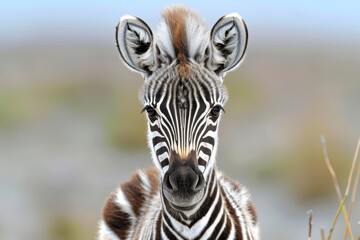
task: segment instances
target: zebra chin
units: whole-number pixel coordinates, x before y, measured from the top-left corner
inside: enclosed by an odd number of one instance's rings
[[[163,192],[164,196],[169,203],[172,208],[183,211],[190,210],[196,207],[199,202],[203,199],[204,195],[204,189],[194,194],[186,194],[186,197],[179,194],[174,194],[168,191],[163,188]]]

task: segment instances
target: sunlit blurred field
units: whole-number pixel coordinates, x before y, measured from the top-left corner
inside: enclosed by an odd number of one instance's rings
[[[152,164],[146,143],[146,123],[138,97],[142,82],[141,77],[131,72],[122,65],[112,39],[86,42],[82,40],[50,41],[37,38],[0,47],[0,239],[94,239],[103,204],[109,194],[135,170]],[[258,211],[263,239],[305,239],[307,235],[307,210],[314,210],[314,232],[322,227],[329,228],[338,204],[332,181],[325,165],[319,135],[325,135],[331,160],[340,180],[340,185],[344,190],[360,130],[360,41],[339,41],[314,38],[301,39],[296,37],[284,38],[277,42],[250,35],[250,43],[246,61],[239,69],[227,75],[225,82],[230,96],[220,128],[220,141],[217,162],[220,169],[249,188]],[[358,198],[353,218],[354,236],[360,236],[360,202]],[[340,222],[339,228],[335,233],[335,240],[342,236],[344,223]],[[248,22],[250,34],[252,22]]]

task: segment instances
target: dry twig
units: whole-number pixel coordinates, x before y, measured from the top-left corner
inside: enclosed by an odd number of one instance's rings
[[[311,240],[312,232],[312,224],[313,226],[312,217],[312,210],[310,210],[307,212],[309,216],[308,223],[309,230],[308,233],[308,240]]]

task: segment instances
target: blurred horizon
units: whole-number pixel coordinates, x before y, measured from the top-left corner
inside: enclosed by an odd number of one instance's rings
[[[330,175],[326,168],[319,137],[325,134],[329,153],[343,191],[360,133],[360,111],[358,105],[360,101],[360,1],[297,1],[290,4],[284,1],[234,1],[211,2],[197,1],[157,1],[150,4],[142,0],[130,2],[122,1],[15,1],[5,0],[0,3],[0,196],[0,239],[12,240],[21,239],[85,239],[94,238],[103,203],[111,192],[135,170],[152,164],[146,141],[146,122],[137,96],[143,82],[140,76],[126,68],[121,61],[114,43],[115,26],[122,15],[128,14],[140,17],[154,30],[164,7],[183,4],[198,13],[210,29],[217,19],[231,12],[239,12],[246,22],[250,36],[246,60],[238,69],[228,74],[224,82],[230,96],[219,132],[218,168],[250,189],[260,219],[262,236],[271,239],[303,239],[307,237],[307,210],[314,210],[314,239],[320,239],[319,230],[321,226],[329,229],[338,204]],[[360,202],[358,197],[353,218],[354,236],[360,236],[360,230],[356,224],[360,219]],[[334,240],[342,236],[345,222],[341,221],[334,233]],[[279,225],[286,222],[286,230]]]

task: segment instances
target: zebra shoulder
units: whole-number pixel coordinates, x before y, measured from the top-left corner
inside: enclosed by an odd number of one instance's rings
[[[243,186],[238,182],[228,177],[221,174],[220,176],[220,180],[221,184],[225,189],[227,194],[230,196],[233,201],[235,207],[242,212],[242,213],[250,224],[254,227],[258,225],[258,218],[256,210],[254,205],[251,199],[250,194],[247,189],[247,188]]]
[[[143,170],[139,170],[134,174],[132,176],[130,180],[123,183],[120,186],[115,192],[111,194],[105,204],[103,211],[103,219],[100,225],[99,237],[103,240],[129,239],[134,233],[136,226],[144,208],[151,198],[157,194],[159,186],[159,173],[154,167]]]

